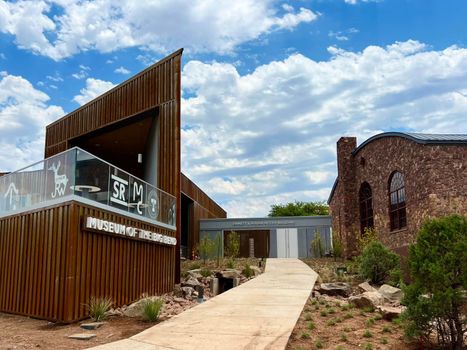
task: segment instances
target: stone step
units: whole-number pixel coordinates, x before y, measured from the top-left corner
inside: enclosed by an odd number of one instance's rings
[[[71,339],[82,340],[89,340],[97,336],[95,335],[97,334],[85,333],[76,333],[78,334],[73,334],[67,337]]]

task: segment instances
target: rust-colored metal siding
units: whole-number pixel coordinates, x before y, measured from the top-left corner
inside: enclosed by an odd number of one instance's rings
[[[144,293],[155,295],[173,290],[176,248],[151,242],[146,242],[116,235],[91,232],[82,229],[82,221],[87,215],[175,237],[175,232],[76,202],[68,202],[63,204],[0,219],[0,301],[0,311],[21,314],[55,321],[70,322],[87,317],[86,305],[92,296],[109,296],[117,306],[132,303]]]
[[[185,175],[182,172],[181,177],[181,192],[186,196],[193,200],[193,207],[189,214],[189,221],[190,223],[188,233],[188,256],[190,256],[191,252],[199,241],[199,223],[200,219],[226,218],[227,216],[226,211],[214,201],[203,191]]]
[[[181,59],[183,50],[179,50],[151,66],[128,80],[46,127],[45,156],[46,158],[63,151],[71,147],[71,140],[110,126],[115,123],[137,116],[144,112],[158,107],[159,113],[159,132],[160,138],[158,150],[158,182],[156,186],[176,197],[177,201],[177,251],[175,280],[179,282],[180,266],[180,211],[180,154],[181,150],[180,129],[181,67]],[[139,135],[130,135],[136,137]]]

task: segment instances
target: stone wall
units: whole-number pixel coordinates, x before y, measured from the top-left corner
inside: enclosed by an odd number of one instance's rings
[[[389,136],[373,140],[353,155],[348,149],[354,138],[342,138],[337,142],[338,168],[338,183],[330,203],[334,232],[339,232],[345,241],[347,255],[353,255],[357,252],[355,248],[356,236],[360,234],[360,222],[358,192],[361,184],[366,180],[372,188],[374,220],[375,228],[382,242],[396,251],[405,252],[409,244],[414,241],[417,232],[424,221],[429,218],[455,213],[467,215],[467,209],[467,145],[445,145],[420,144],[402,137]],[[407,226],[403,229],[391,232],[389,218],[389,206],[388,189],[390,175],[397,170],[404,175],[406,198]]]

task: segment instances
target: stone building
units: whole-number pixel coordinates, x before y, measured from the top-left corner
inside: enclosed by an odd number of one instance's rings
[[[357,147],[356,137],[341,137],[337,143],[337,156],[338,174],[328,201],[332,217],[333,232],[342,238],[347,256],[356,255],[357,238],[367,226],[374,228],[383,243],[400,254],[406,255],[409,244],[413,242],[420,227],[426,219],[456,213],[467,215],[467,135],[455,134],[425,134],[390,132],[373,136]]]

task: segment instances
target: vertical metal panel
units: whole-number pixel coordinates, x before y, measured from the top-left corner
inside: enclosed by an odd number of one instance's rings
[[[143,293],[158,294],[169,292],[173,287],[174,273],[175,248],[150,242],[138,241],[128,238],[82,231],[82,218],[90,215],[123,224],[174,236],[175,232],[100,210],[74,202],[63,204],[0,219],[0,311],[21,314],[56,321],[67,322],[85,318],[87,314],[86,306],[91,296],[108,296],[118,305],[128,304],[140,297]]]

